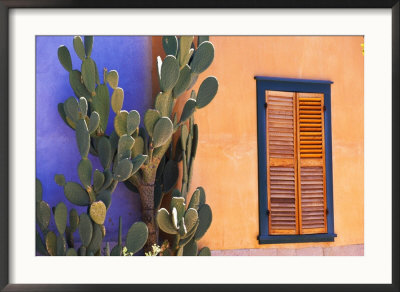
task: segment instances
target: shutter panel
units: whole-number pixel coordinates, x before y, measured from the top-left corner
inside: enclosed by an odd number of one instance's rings
[[[267,107],[266,114],[267,144],[267,174],[268,194],[269,226],[269,234],[297,234],[298,226],[298,222],[297,218],[298,214],[296,192],[296,175],[297,169],[295,143],[296,132],[295,121],[295,94],[291,92],[267,91],[266,96]]]
[[[297,114],[298,118],[297,127],[297,143],[298,141],[297,151],[299,160],[298,167],[298,189],[299,211],[300,234],[327,233],[326,214],[326,197],[325,172],[324,114],[323,105],[324,98],[323,94],[309,93],[297,93]]]

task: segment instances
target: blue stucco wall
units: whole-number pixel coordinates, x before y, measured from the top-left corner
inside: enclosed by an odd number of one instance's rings
[[[58,103],[63,102],[70,96],[75,96],[69,84],[68,72],[60,65],[57,55],[57,50],[60,45],[65,45],[70,51],[74,69],[80,69],[81,62],[74,52],[73,45],[73,36],[36,36],[36,177],[41,180],[43,187],[43,199],[52,207],[61,201],[67,205],[68,209],[76,208],[78,213],[86,212],[86,207],[77,207],[69,203],[64,196],[63,189],[54,182],[54,174],[64,174],[67,181],[79,182],[77,168],[80,158],[75,138],[75,132],[66,125],[58,114],[57,107]],[[94,40],[92,55],[100,71],[105,67],[109,70],[117,70],[119,74],[119,87],[124,88],[125,96],[123,109],[130,110],[135,109],[139,111],[142,117],[152,101],[151,90],[151,79],[152,57],[151,37],[115,36],[96,36]],[[132,223],[140,220],[140,199],[138,194],[128,191],[124,184],[120,183],[113,195],[112,204],[108,212],[105,224],[107,232],[105,241],[116,241],[118,232],[118,219],[121,213],[123,219],[123,234],[126,234]],[[89,155],[93,165],[93,170],[102,168],[97,158]],[[112,130],[113,119],[115,115],[111,110],[107,131],[108,135]],[[53,218],[50,229],[55,230]],[[78,233],[74,237],[79,239]]]

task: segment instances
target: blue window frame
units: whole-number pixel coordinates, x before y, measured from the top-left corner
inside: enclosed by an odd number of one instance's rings
[[[324,242],[333,241],[337,235],[334,233],[333,200],[332,171],[332,150],[331,127],[331,87],[332,81],[282,78],[272,77],[255,76],[257,92],[257,121],[258,155],[259,212],[259,234],[258,239],[260,244],[307,242]],[[324,103],[325,107],[324,116],[325,140],[326,185],[327,226],[327,233],[321,234],[281,235],[269,235],[269,227],[267,181],[267,171],[266,118],[265,95],[266,90],[296,92],[319,93],[324,93]]]

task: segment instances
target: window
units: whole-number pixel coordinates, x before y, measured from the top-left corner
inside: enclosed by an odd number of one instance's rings
[[[333,210],[332,179],[330,89],[332,81],[289,79],[256,76],[257,92],[258,149],[259,181],[259,243],[267,243],[334,241]]]

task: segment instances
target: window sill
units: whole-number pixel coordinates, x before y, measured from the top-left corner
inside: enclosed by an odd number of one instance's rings
[[[327,233],[325,234],[317,234],[295,235],[262,235],[258,236],[258,240],[260,244],[269,244],[290,243],[314,242],[333,242],[335,237],[337,237],[337,234],[331,233]]]

